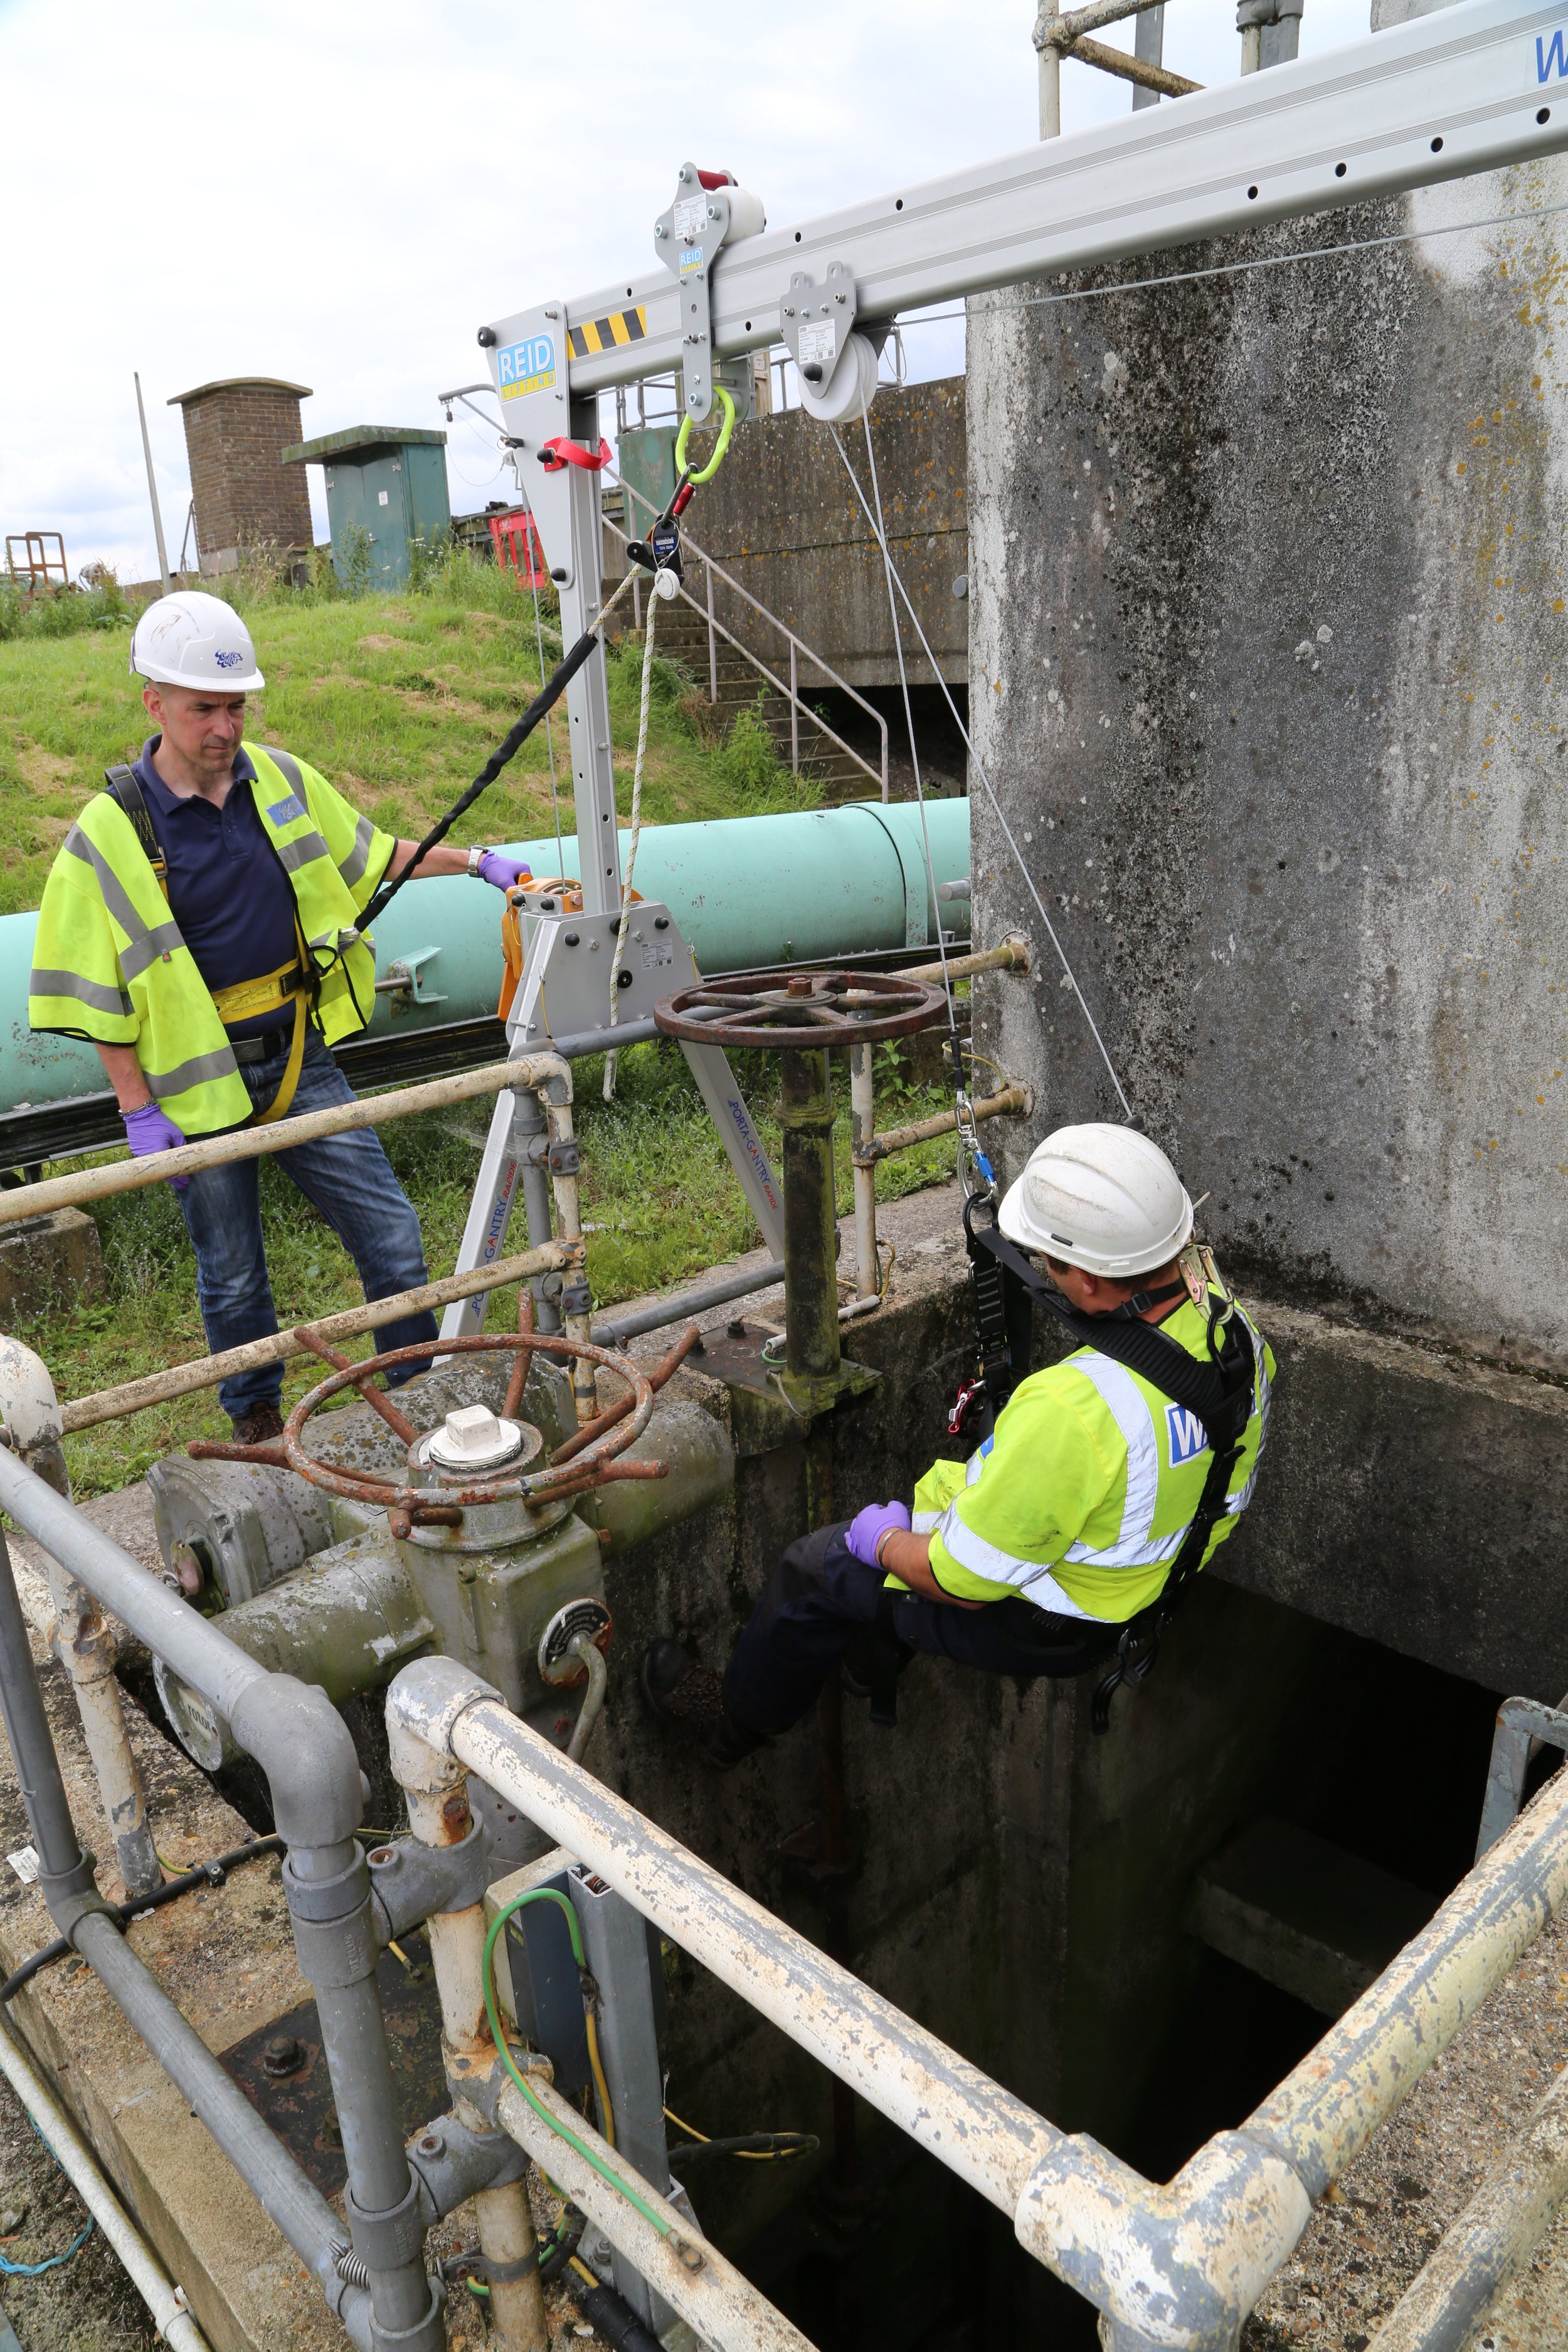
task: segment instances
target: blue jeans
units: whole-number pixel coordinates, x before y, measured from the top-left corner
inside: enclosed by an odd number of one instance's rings
[[[416,1213],[401,1189],[374,1129],[365,1129],[316,1139],[272,1156],[322,1215],[353,1259],[369,1302],[425,1284],[427,1277]],[[279,1330],[267,1265],[258,1204],[258,1160],[249,1159],[195,1174],[179,1200],[196,1255],[198,1298],[210,1352],[215,1354]],[[310,1031],[289,1115],[321,1110],[356,1099],[325,1045]],[[225,1412],[235,1420],[280,1400],[284,1368],[273,1363],[223,1381],[217,1391]],[[437,1338],[437,1318],[428,1310],[386,1325],[372,1336],[379,1352]],[[288,1058],[286,1050],[261,1063],[241,1064],[240,1073],[257,1107],[265,1108],[278,1092]],[[418,1361],[387,1377],[394,1386],[426,1368]]]

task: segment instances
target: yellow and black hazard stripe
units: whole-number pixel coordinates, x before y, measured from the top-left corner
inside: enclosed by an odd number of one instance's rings
[[[634,309],[613,312],[599,320],[569,328],[569,345],[572,357],[579,359],[645,340],[647,332],[646,310],[640,306]]]

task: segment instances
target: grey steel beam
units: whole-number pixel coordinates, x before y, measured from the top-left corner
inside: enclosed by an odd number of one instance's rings
[[[832,259],[852,273],[858,317],[881,320],[931,303],[1531,160],[1568,145],[1568,69],[1561,9],[1513,0],[1460,0],[1462,4],[1309,58],[939,176],[722,248],[710,271],[711,328],[716,355],[728,357],[776,341],[793,272],[821,276]],[[678,280],[660,268],[566,301],[564,324],[583,327],[636,303],[647,311],[644,338],[569,361],[574,397],[679,367],[682,353]],[[521,310],[491,323],[504,345]]]

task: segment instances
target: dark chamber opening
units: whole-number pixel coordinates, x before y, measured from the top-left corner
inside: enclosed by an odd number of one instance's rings
[[[1098,2314],[1020,2249],[1008,2218],[862,2107],[862,2171],[868,2190],[859,2226],[839,2226],[829,2192],[815,2184],[741,2254],[742,2267],[823,2352],[989,2352],[996,2343],[1046,2342],[1056,2352],[1096,2352]],[[1305,1710],[1282,1722],[1277,1769],[1258,1785],[1257,1810],[1272,1811],[1429,1892],[1435,1907],[1471,1866],[1498,1695],[1364,1639],[1312,1626],[1322,1657]],[[1147,2079],[1107,2146],[1152,2180],[1168,2180],[1207,2138],[1241,2122],[1321,2039],[1331,2020],[1237,1962],[1189,1937],[1190,1974]],[[703,2183],[706,2223],[723,2236],[718,2179]]]

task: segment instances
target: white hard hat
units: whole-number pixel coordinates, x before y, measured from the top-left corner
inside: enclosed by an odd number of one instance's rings
[[[1126,1126],[1091,1123],[1061,1128],[1038,1145],[1001,1202],[997,1219],[1003,1233],[1015,1243],[1100,1276],[1120,1280],[1163,1267],[1179,1254],[1192,1234],[1193,1203],[1167,1157],[1146,1135]]]
[[[260,690],[264,685],[250,635],[237,612],[222,599],[199,591],[182,591],[161,597],[145,608],[135,625],[131,650],[130,671],[152,681],[201,689],[217,688],[235,693]]]

